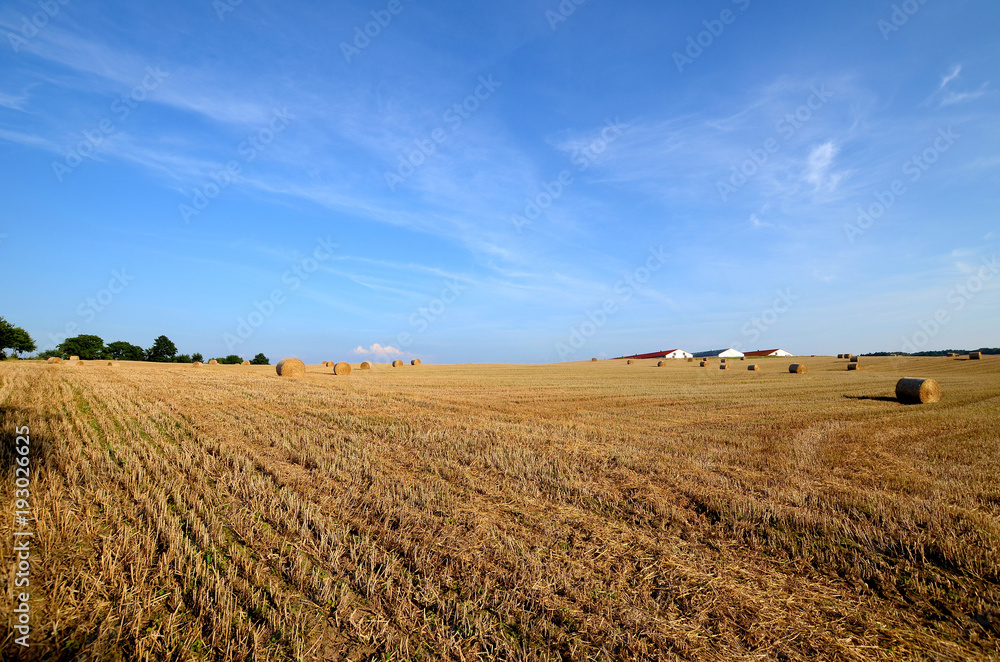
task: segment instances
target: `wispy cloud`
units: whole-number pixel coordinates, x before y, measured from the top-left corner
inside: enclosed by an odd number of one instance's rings
[[[978,90],[971,92],[955,92],[947,94],[940,102],[941,107],[974,101],[984,96],[987,92],[988,82],[985,82]]]
[[[963,66],[959,64],[954,66],[950,72],[943,77],[940,83],[938,90],[939,92],[943,90],[948,84],[959,76]]]
[[[816,147],[811,151],[807,160],[807,166],[803,177],[805,181],[813,185],[815,191],[825,190],[830,191],[835,190],[843,175],[842,173],[833,173],[829,172],[840,149],[833,141],[829,141]]]

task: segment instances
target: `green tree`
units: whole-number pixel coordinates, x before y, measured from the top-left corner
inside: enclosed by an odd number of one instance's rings
[[[197,353],[192,354],[191,358],[192,362],[204,362],[203,354],[195,352]]]
[[[175,363],[192,363],[192,356],[185,354],[180,354],[175,357]]]
[[[259,353],[251,360],[251,364],[256,365],[270,365],[269,360],[263,353]]]
[[[98,360],[104,355],[105,349],[103,340],[99,336],[83,334],[72,338],[68,338],[57,346],[64,359],[70,356],[78,356],[83,360]]]
[[[154,340],[154,344],[146,352],[146,360],[157,362],[172,362],[177,353],[177,349],[174,343],[168,339],[165,335],[161,335]]]
[[[134,345],[125,341],[115,341],[107,345],[105,353],[107,357],[117,360],[140,361],[145,359],[144,351],[140,346]]]
[[[237,355],[232,354],[222,358],[217,358],[218,364],[224,364],[233,365],[242,363],[243,359]]]
[[[22,327],[14,327],[13,332],[13,343],[11,347],[16,354],[34,352],[37,348],[36,344],[29,334]]]

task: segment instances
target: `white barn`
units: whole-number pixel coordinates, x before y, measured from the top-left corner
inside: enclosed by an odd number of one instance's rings
[[[745,353],[747,357],[790,357],[794,355],[782,349],[778,348],[779,349],[759,350]]]
[[[664,358],[673,359],[682,359],[693,358],[693,354],[681,349],[674,349],[667,352],[664,356]]]
[[[730,348],[720,352],[717,357],[724,358],[740,358],[744,357],[744,354],[732,348]]]

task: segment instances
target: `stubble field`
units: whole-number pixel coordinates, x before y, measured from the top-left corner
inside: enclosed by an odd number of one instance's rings
[[[850,373],[844,361],[828,358],[765,359],[758,374],[736,360],[728,372],[678,360],[658,369],[653,361],[607,361],[541,366],[376,366],[345,377],[313,365],[304,379],[282,379],[269,367],[89,363],[81,367],[24,362],[0,362],[0,545],[8,572],[0,658],[81,660],[389,660],[557,659],[812,660],[1000,660],[1000,356],[977,361],[945,358],[872,358]],[[30,649],[13,642],[15,428],[30,426],[32,531]],[[934,377],[945,393],[937,405],[903,406],[891,397],[898,377]],[[805,361],[809,374],[789,375],[787,365]]]

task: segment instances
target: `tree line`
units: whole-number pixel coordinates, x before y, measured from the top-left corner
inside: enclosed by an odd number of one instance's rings
[[[58,357],[65,360],[72,356],[77,356],[82,360],[111,360],[144,361],[168,363],[183,363],[204,362],[202,353],[179,354],[176,345],[165,335],[158,336],[148,349],[122,340],[106,343],[97,335],[82,334],[71,338],[67,338],[54,349],[44,351],[38,354],[38,358],[43,359]],[[14,326],[0,316],[0,359],[7,358],[6,350],[11,350],[15,357],[36,351],[37,347],[33,339],[23,328]],[[219,364],[240,364],[245,359],[238,355],[233,354],[223,357],[215,357]],[[255,365],[270,365],[269,360],[263,353],[259,353],[249,361]]]

